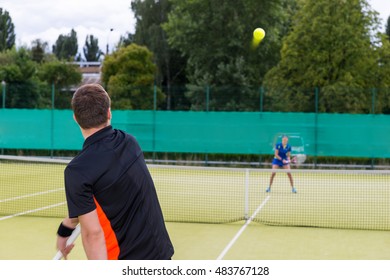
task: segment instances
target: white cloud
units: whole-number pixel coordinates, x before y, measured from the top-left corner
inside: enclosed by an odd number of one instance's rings
[[[50,48],[61,34],[69,34],[72,28],[77,32],[78,37],[79,51],[81,52],[88,34],[98,38],[100,48],[105,51],[107,42],[110,44],[110,50],[118,42],[121,35],[125,35],[128,32],[134,32],[135,20],[132,13],[129,0],[113,0],[109,1],[105,0],[84,1],[76,0],[59,0],[55,1],[51,0],[2,0],[0,7],[9,12],[15,26],[16,40],[17,45],[30,45],[32,41],[39,38],[49,43]],[[115,30],[110,32],[111,27]]]

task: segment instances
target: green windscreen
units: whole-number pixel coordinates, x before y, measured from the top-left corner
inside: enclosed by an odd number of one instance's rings
[[[113,111],[112,124],[114,128],[122,129],[136,137],[145,152],[177,152],[200,153],[245,154],[272,154],[273,147],[283,134],[289,135],[294,154],[299,154],[323,156],[342,156],[355,157],[390,158],[390,115],[330,114],[301,113],[239,112],[149,111]],[[74,121],[70,110],[38,110],[16,109],[0,109],[0,149],[37,149],[60,150],[77,150],[81,149],[83,141],[79,128]]]

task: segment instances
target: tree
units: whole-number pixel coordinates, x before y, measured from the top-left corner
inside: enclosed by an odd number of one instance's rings
[[[78,69],[78,65],[66,62],[55,60],[46,63],[42,65],[39,71],[39,76],[41,80],[46,81],[49,85],[53,84],[59,88],[67,87],[79,84],[81,82],[82,76]]]
[[[9,11],[4,10],[0,7],[0,51],[5,51],[3,50],[11,49],[15,44],[15,40],[14,25],[10,16],[8,12]]]
[[[168,22],[162,26],[168,35],[168,41],[172,47],[180,51],[183,56],[187,58],[186,77],[188,81],[186,94],[192,102],[192,109],[204,109],[205,92],[210,92],[210,105],[219,110],[252,110],[258,106],[258,88],[262,83],[263,77],[268,70],[278,62],[282,33],[288,23],[288,14],[284,9],[291,1],[278,0],[274,1],[260,0],[235,1],[233,6],[230,0],[219,1],[205,0],[184,1],[178,0],[172,0],[172,9],[168,17]],[[257,26],[266,29],[266,38],[255,51],[251,50],[250,45],[253,31]],[[208,84],[211,88],[207,89]]]
[[[386,34],[389,41],[390,41],[390,15],[387,20],[387,23],[385,29],[385,34]]]
[[[378,63],[379,67],[376,75],[377,85],[375,95],[375,113],[379,113],[390,114],[390,41],[387,36],[383,35],[381,45],[377,50],[379,58]]]
[[[36,63],[32,61],[28,50],[22,47],[17,50],[15,48],[0,53],[0,80],[6,82],[7,84],[6,107],[11,108],[38,108],[40,99],[39,82],[35,77],[36,69]]]
[[[44,61],[45,55],[47,53],[46,51],[48,47],[48,43],[47,42],[43,42],[41,39],[37,39],[32,42],[31,52],[32,54],[32,60],[36,62],[41,63]]]
[[[134,13],[136,20],[136,25],[134,37],[134,43],[145,46],[153,52],[155,63],[157,67],[156,83],[162,87],[167,96],[167,102],[166,109],[171,109],[173,101],[172,98],[172,85],[182,85],[185,81],[185,71],[186,59],[182,57],[180,52],[169,46],[166,33],[162,28],[162,24],[166,23],[168,19],[168,14],[171,10],[171,5],[169,0],[136,0],[131,2],[131,7]]]
[[[92,35],[90,35],[86,37],[85,45],[83,49],[84,54],[86,61],[92,62],[99,61],[100,57],[103,53],[99,48],[98,42],[98,38],[94,38],[94,36]]]
[[[378,58],[375,49],[377,35],[372,40],[372,34],[378,33],[379,23],[377,13],[373,12],[366,0],[341,1],[337,0],[300,0],[299,8],[293,19],[291,32],[285,37],[281,53],[281,59],[278,65],[268,72],[265,81],[271,99],[270,103],[278,104],[269,110],[298,111],[314,111],[314,88],[320,88],[319,112],[341,112],[362,113],[368,111],[371,97],[366,90],[377,85],[375,75],[378,69]]]
[[[77,36],[77,32],[72,29],[69,35],[60,35],[56,41],[55,45],[53,45],[53,53],[56,55],[57,59],[70,61],[71,60],[75,60],[78,49]]]
[[[154,91],[154,79],[156,67],[153,63],[152,53],[145,47],[140,46],[133,44],[126,47],[122,47],[110,55],[106,56],[102,68],[102,81],[106,86],[112,100],[112,109],[153,109]],[[163,102],[164,96],[161,91],[157,91],[157,103]]]
[[[57,60],[56,58],[41,65],[39,69],[38,74],[39,78],[47,84],[47,85],[54,86],[56,92],[55,105],[56,108],[70,108],[72,93],[71,87],[76,86],[80,84],[82,80],[82,76],[78,68],[78,65],[67,62]],[[50,96],[46,96],[46,102],[51,99]]]
[[[134,34],[128,32],[124,35],[121,35],[119,40],[118,47],[118,48],[123,47],[125,47],[133,43],[134,43]]]

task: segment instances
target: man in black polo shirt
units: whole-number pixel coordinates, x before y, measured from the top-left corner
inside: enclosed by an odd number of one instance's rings
[[[134,137],[120,130],[112,129],[111,124],[110,98],[102,86],[95,84],[81,86],[75,93],[72,100],[72,105],[75,120],[79,125],[85,141],[82,150],[67,166],[65,172],[65,186],[69,217],[64,219],[58,230],[57,247],[66,258],[73,246],[66,246],[66,241],[78,223],[80,223],[83,245],[88,259],[171,259],[174,252],[165,224],[153,181],[145,163],[142,151]]]

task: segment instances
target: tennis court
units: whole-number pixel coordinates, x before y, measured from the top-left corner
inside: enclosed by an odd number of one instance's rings
[[[169,231],[176,250],[174,258],[178,260],[192,259],[196,260],[231,259],[390,259],[390,252],[384,249],[390,245],[389,230],[390,175],[389,171],[291,170],[298,193],[292,195],[286,174],[278,170],[271,193],[265,193],[271,171],[264,169],[249,169],[215,168],[148,165],[154,179]],[[63,171],[67,161],[4,157],[0,161],[1,192],[0,197],[0,222],[2,230],[0,234],[1,246],[0,259],[51,259],[55,253],[55,234],[58,224],[66,214],[66,208],[63,184]],[[79,239],[70,259],[86,259]]]

